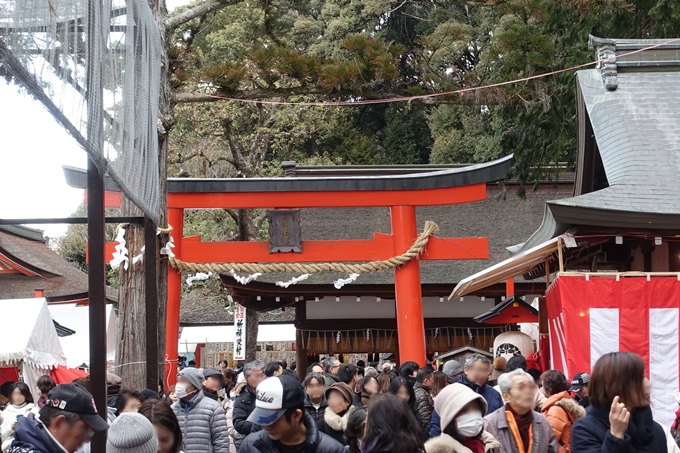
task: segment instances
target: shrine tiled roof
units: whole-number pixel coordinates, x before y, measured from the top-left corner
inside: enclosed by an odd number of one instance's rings
[[[618,231],[680,231],[680,115],[680,43],[662,44],[665,40],[610,40],[590,37],[598,59],[609,59],[598,68],[578,71],[576,77],[579,124],[579,144],[574,197],[548,201],[543,224],[525,243],[513,248],[513,251],[525,250],[565,232],[569,228],[607,228]],[[654,49],[642,50],[653,45]]]
[[[72,300],[84,299],[88,298],[88,275],[67,261],[50,248],[42,237],[42,231],[16,225],[11,226],[0,226],[0,254],[37,275],[27,275],[23,273],[0,274],[0,299],[33,298],[36,289],[43,289],[47,302],[60,302]],[[117,291],[107,288],[107,299],[112,302],[117,300]]]

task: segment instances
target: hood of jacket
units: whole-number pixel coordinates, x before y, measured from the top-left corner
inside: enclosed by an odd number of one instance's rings
[[[440,425],[443,430],[453,421],[461,410],[468,404],[473,401],[479,401],[482,409],[482,416],[486,415],[487,409],[487,403],[483,397],[466,386],[459,383],[455,383],[447,386],[436,396],[434,403],[434,409],[440,417]]]
[[[568,392],[566,391],[553,395],[545,401],[541,409],[544,414],[553,406],[560,407],[568,413],[574,421],[579,419],[585,417],[586,413],[585,409],[579,404],[571,398]]]
[[[14,440],[13,447],[21,451],[20,448],[24,448],[30,450],[31,447],[36,450],[46,453],[62,453],[63,451],[52,439],[50,435],[47,433],[47,429],[43,423],[36,419],[34,414],[29,414],[26,418],[22,419],[18,424],[14,434]]]
[[[452,437],[446,434],[440,434],[442,435],[429,439],[425,444],[425,453],[472,453],[472,451]],[[484,449],[485,453],[497,452],[501,452],[501,445],[492,434],[482,430],[481,436],[481,440],[484,445]]]

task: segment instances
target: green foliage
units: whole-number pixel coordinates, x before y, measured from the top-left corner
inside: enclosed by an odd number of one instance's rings
[[[178,91],[211,91],[231,96],[291,101],[316,101],[370,99],[461,90],[527,77],[589,62],[595,57],[587,47],[588,35],[628,38],[659,38],[680,36],[680,2],[667,0],[506,0],[499,2],[459,2],[352,0],[263,0],[235,3],[218,12],[184,25],[173,35],[173,81]],[[532,184],[543,177],[552,162],[574,163],[576,146],[575,92],[572,71],[504,86],[433,99],[426,104],[405,103],[323,108],[281,105],[265,116],[274,120],[262,122],[262,106],[228,103],[215,106],[178,107],[178,158],[170,161],[171,174],[214,176],[261,174],[267,162],[310,159],[325,155],[334,162],[353,164],[440,163],[481,162],[512,153],[517,157],[511,172],[524,183]],[[245,148],[263,146],[267,152],[250,154],[254,160],[245,171],[229,163],[230,144],[216,136],[223,127],[218,118],[230,117],[232,133]],[[184,161],[194,151],[198,157]]]
[[[385,137],[383,141],[383,162],[389,164],[428,163],[432,144],[432,140],[424,110],[418,107],[406,108],[392,103],[387,109],[386,118]]]
[[[51,245],[57,253],[82,271],[88,273],[87,256],[87,224],[71,224],[63,236],[55,238],[51,241]],[[106,284],[113,288],[118,288],[118,272],[106,264]],[[105,241],[114,241],[116,234],[116,225],[110,224],[106,224]],[[82,203],[70,217],[87,217],[87,206]],[[119,210],[107,209],[105,215],[110,216],[119,215]]]

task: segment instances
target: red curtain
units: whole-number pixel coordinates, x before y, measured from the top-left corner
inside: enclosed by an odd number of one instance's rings
[[[19,381],[19,377],[18,368],[14,367],[0,367],[0,385],[8,381],[17,382]]]
[[[77,369],[71,369],[61,366],[58,367],[58,368],[51,370],[50,374],[55,381],[57,385],[61,384],[70,383],[77,378],[85,377],[89,375],[89,372],[83,370]]]

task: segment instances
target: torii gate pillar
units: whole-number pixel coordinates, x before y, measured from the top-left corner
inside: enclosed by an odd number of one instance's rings
[[[166,374],[165,385],[168,386],[175,381],[178,369],[178,352],[180,317],[181,289],[182,285],[181,281],[182,277],[181,271],[172,268],[172,266],[168,266],[168,286],[166,324],[166,352],[169,363],[169,369]],[[172,208],[168,210],[168,222],[173,228],[172,234],[173,238],[177,238],[174,242],[174,253],[177,254],[181,253],[183,233],[184,209]]]
[[[398,337],[399,357],[402,362],[405,358],[412,359],[421,366],[425,366],[426,352],[419,261],[418,259],[414,259],[395,269],[395,284],[396,314]],[[406,250],[410,247],[417,236],[416,211],[415,206],[392,206],[391,211],[391,223],[394,246],[395,250]]]

